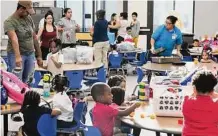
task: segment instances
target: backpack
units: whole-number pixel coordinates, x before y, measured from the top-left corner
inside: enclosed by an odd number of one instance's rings
[[[18,103],[18,104],[22,104],[23,102],[25,93],[30,90],[27,84],[23,83],[17,76],[12,73],[8,72],[4,70],[1,70],[2,82],[3,87],[5,88],[8,94],[8,97],[12,99]]]

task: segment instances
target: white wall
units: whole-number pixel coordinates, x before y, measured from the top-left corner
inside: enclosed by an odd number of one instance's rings
[[[106,3],[105,9],[106,11],[106,18],[109,22],[111,20],[111,16],[113,13],[117,13],[117,17],[119,17],[119,15],[122,11],[123,13],[123,0],[107,0]]]
[[[199,37],[204,35],[207,34],[210,36],[214,35],[217,31],[218,33],[218,1],[196,1],[195,4],[195,15],[194,26],[194,30],[195,38],[199,38]]]

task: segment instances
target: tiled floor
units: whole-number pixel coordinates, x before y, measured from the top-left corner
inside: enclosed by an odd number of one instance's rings
[[[134,88],[136,84],[136,76],[127,76],[127,84],[126,88],[127,88],[126,92],[126,96],[129,95],[131,95]],[[9,118],[9,130],[13,131],[17,131],[19,127],[24,123],[21,122],[17,123],[12,121]],[[155,136],[155,133],[151,131],[143,130],[142,129],[141,136]],[[88,113],[87,112],[86,119],[86,124],[88,125],[92,125],[90,117]],[[88,106],[88,110],[89,110],[94,106],[94,102],[89,102]],[[1,127],[1,135],[3,136],[3,127]],[[1,126],[3,126],[3,120],[1,116]],[[167,136],[164,134],[162,134],[162,136]]]

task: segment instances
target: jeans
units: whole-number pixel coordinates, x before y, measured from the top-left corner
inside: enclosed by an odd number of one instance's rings
[[[22,69],[19,73],[15,72],[17,73],[13,73],[18,76],[24,83],[27,83],[32,73],[33,75],[35,64],[35,53],[33,52],[31,53],[27,53],[23,55],[21,55],[22,59]],[[11,52],[10,52],[7,53],[8,58],[9,72],[14,72],[15,67],[16,69],[15,54]]]

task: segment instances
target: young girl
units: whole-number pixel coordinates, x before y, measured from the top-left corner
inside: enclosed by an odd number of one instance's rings
[[[70,128],[74,126],[76,124],[74,120],[73,119],[73,111],[72,102],[66,92],[68,84],[68,82],[67,77],[60,75],[56,75],[54,78],[54,85],[55,83],[54,90],[58,92],[54,95],[53,100],[53,106],[56,108],[60,109],[62,112],[62,114],[57,117],[57,128]]]
[[[185,97],[182,110],[184,118],[183,135],[184,136],[190,136],[199,135],[199,134],[203,136],[217,136],[218,132],[218,94],[214,92],[214,87],[217,83],[217,79],[215,77],[211,72],[207,71],[198,71],[193,78],[194,92],[193,96],[189,96]]]
[[[34,91],[29,91],[25,94],[23,104],[21,108],[21,112],[23,113],[24,123],[24,125],[22,127],[22,134],[25,136],[40,136],[40,135],[37,129],[37,124],[41,116],[41,115],[46,114],[50,114],[54,116],[60,115],[61,113],[61,111],[57,109],[52,109],[44,107],[40,107],[39,105],[40,101],[40,94]]]
[[[57,39],[51,39],[49,42],[50,52],[47,56],[46,62],[46,66],[44,66],[44,68],[51,72],[54,76],[58,74],[63,74],[62,64],[64,64],[64,59],[63,54],[59,51],[60,41]]]
[[[212,61],[209,56],[209,52],[208,54],[209,50],[208,51],[204,50],[202,54],[202,57],[201,62],[204,63],[208,63],[212,62]]]
[[[114,75],[116,76],[111,76],[108,81],[108,85],[111,87],[118,86],[125,90],[126,90],[126,81],[124,77],[120,75]],[[126,100],[128,101],[135,100],[138,98],[137,96],[133,95],[131,96],[127,96]]]

